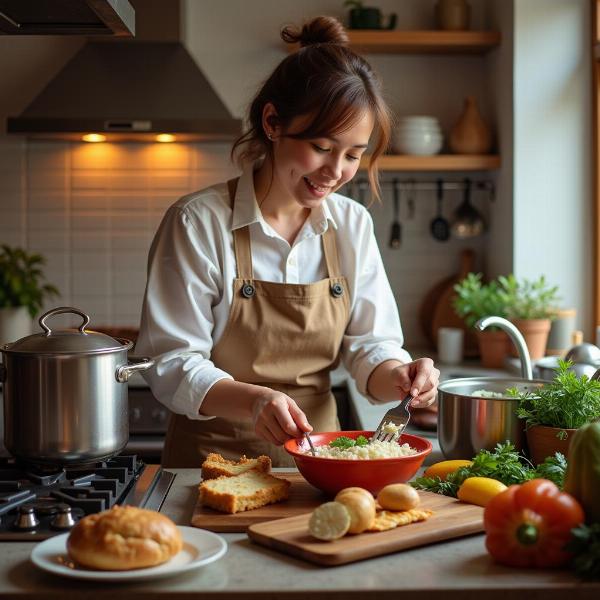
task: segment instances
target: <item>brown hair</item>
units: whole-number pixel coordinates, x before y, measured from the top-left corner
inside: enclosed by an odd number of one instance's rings
[[[238,164],[246,160],[255,160],[264,155],[272,156],[272,146],[262,127],[262,115],[264,106],[271,101],[277,111],[277,123],[285,130],[294,117],[312,114],[311,122],[301,132],[287,135],[297,139],[309,139],[334,135],[350,128],[366,110],[371,111],[375,123],[376,143],[371,154],[368,175],[374,197],[380,200],[381,193],[378,178],[377,159],[387,148],[391,137],[392,120],[390,110],[382,95],[380,80],[366,60],[348,48],[348,37],[341,23],[333,17],[320,16],[309,21],[299,30],[288,26],[281,31],[281,38],[287,43],[300,43],[300,49],[282,60],[254,98],[250,106],[248,115],[249,129],[233,143],[231,158],[237,157]]]

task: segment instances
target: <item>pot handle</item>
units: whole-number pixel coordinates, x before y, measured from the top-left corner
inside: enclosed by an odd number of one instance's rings
[[[128,364],[118,367],[115,374],[115,378],[119,383],[123,383],[127,382],[131,374],[137,372],[146,370],[153,366],[155,361],[149,357],[128,357]]]
[[[72,313],[80,315],[83,319],[82,323],[79,327],[80,333],[85,333],[85,327],[90,323],[90,316],[77,308],[69,307],[57,307],[46,312],[38,320],[39,324],[46,333],[46,335],[51,335],[52,331],[48,325],[46,325],[46,320],[52,316],[67,313]]]

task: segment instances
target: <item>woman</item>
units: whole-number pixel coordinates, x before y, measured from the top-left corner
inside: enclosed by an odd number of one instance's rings
[[[302,48],[282,61],[253,100],[249,112],[249,130],[235,143],[231,154],[243,164],[240,178],[183,197],[167,211],[150,249],[148,276],[137,352],[157,357],[156,366],[145,375],[156,397],[173,411],[163,454],[164,466],[196,468],[211,451],[236,460],[241,455],[269,454],[275,466],[294,465],[281,444],[306,432],[339,430],[335,401],[330,389],[329,372],[341,358],[362,392],[374,403],[394,401],[412,392],[414,407],[426,407],[435,401],[439,372],[428,357],[413,362],[404,348],[398,313],[377,247],[369,213],[357,203],[334,192],[356,175],[360,158],[375,133],[369,178],[376,197],[379,193],[375,161],[388,145],[391,128],[389,110],[381,96],[379,83],[367,62],[347,48],[347,35],[337,19],[318,16],[298,32],[286,27],[281,36],[288,43],[300,42]]]

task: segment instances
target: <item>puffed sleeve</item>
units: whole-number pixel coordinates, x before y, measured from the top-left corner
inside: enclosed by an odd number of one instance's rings
[[[367,382],[371,373],[378,365],[387,360],[396,359],[406,363],[412,361],[410,355],[403,347],[404,340],[397,306],[381,257],[374,233],[372,218],[368,211],[359,206],[360,219],[354,244],[355,275],[353,285],[353,295],[350,318],[342,344],[342,362],[355,380],[358,389],[373,404],[380,402],[367,393]]]
[[[183,209],[175,205],[168,210],[153,241],[149,256],[147,282],[142,311],[140,333],[136,346],[136,354],[152,356],[156,361],[154,367],[143,374],[157,400],[176,413],[198,420],[213,418],[198,414],[207,391],[220,379],[232,379],[231,375],[215,366],[211,361],[213,318],[211,308],[222,295],[223,280],[214,248],[214,233],[198,229],[202,226],[198,219],[193,221]]]

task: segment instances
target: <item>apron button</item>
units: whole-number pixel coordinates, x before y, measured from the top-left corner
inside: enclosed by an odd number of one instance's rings
[[[250,284],[245,284],[242,288],[242,295],[247,298],[251,298],[255,293],[255,287]]]
[[[335,298],[340,297],[343,295],[344,291],[343,287],[341,284],[337,283],[331,286],[331,293]]]

